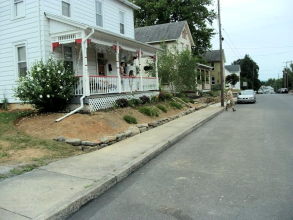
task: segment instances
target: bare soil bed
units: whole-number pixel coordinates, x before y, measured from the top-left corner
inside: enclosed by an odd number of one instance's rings
[[[99,140],[103,137],[121,133],[126,130],[130,125],[123,118],[124,115],[130,115],[136,118],[138,124],[146,123],[163,118],[165,118],[179,113],[188,109],[188,107],[179,110],[169,109],[167,113],[160,112],[159,117],[153,117],[147,116],[132,108],[126,108],[118,109],[107,112],[105,111],[99,111],[93,115],[85,114],[74,114],[64,119],[59,122],[55,122],[56,119],[63,116],[64,114],[57,113],[43,114],[37,114],[23,118],[16,123],[17,128],[22,131],[37,138],[50,139],[61,136],[67,138],[78,138],[85,141],[95,141]],[[193,107],[198,107],[202,104],[194,104]]]

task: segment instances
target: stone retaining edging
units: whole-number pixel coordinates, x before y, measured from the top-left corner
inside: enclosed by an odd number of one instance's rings
[[[128,138],[141,133],[169,122],[176,119],[194,112],[207,107],[211,104],[216,104],[214,103],[210,103],[196,108],[194,107],[187,110],[179,113],[175,115],[150,122],[149,123],[139,124],[135,126],[131,126],[126,130],[123,132],[115,135],[109,136],[104,137],[99,140],[95,142],[88,141],[84,141],[80,139],[76,138],[71,139],[67,139],[64,137],[57,137],[53,139],[53,140],[67,143],[77,147],[81,150],[87,150],[91,151],[98,150]]]

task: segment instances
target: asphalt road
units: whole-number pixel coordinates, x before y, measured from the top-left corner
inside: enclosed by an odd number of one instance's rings
[[[104,194],[95,200],[89,203],[68,219],[74,220],[119,220],[123,219],[178,220],[225,220],[229,219],[236,220],[293,220],[293,100],[293,95],[283,94],[274,94],[272,95],[257,95],[257,104],[236,104],[236,112],[229,111],[222,113],[173,146]]]

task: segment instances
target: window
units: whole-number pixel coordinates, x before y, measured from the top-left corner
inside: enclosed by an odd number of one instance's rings
[[[215,83],[215,77],[213,76],[211,76],[212,85],[216,84]]]
[[[64,16],[71,17],[70,8],[70,4],[69,0],[63,0],[62,3],[62,15]]]
[[[22,45],[17,45],[16,47],[17,63],[17,69],[18,77],[26,76],[27,68],[26,50],[26,48],[25,44],[20,44]]]
[[[212,70],[214,70],[214,63],[211,63]]]
[[[21,17],[25,15],[25,7],[24,0],[14,0],[13,9],[13,13],[14,11],[13,17],[16,18]]]
[[[120,32],[121,34],[125,34],[124,23],[124,16],[125,16],[124,12],[120,11],[119,13],[120,27]]]
[[[103,22],[102,7],[102,2],[96,1],[96,25],[102,27],[103,27]]]
[[[181,43],[181,49],[180,47],[181,51],[184,51],[184,43]]]

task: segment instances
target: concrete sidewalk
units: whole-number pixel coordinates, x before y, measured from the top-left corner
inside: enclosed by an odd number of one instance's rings
[[[87,202],[100,195],[108,189],[129,175],[140,167],[184,137],[224,110],[219,104],[215,104],[152,129],[97,151],[61,160],[39,168],[32,171],[0,182],[0,219],[7,220],[50,219],[64,219],[77,210]]]

